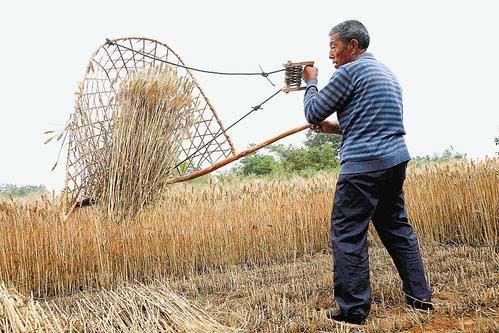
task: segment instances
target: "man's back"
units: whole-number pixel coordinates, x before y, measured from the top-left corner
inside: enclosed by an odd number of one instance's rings
[[[399,154],[403,154],[402,158],[409,159],[404,139],[405,131],[403,125],[403,118],[402,91],[397,79],[389,69],[378,61],[370,54],[365,54],[360,56],[358,60],[344,65],[345,69],[350,75],[354,88],[352,98],[338,114],[338,120],[343,131],[342,142],[340,153],[343,164],[351,164],[359,162],[376,160],[391,164],[388,160]],[[403,161],[399,161],[389,167]]]
[[[343,65],[334,73],[329,83],[313,100],[305,98],[305,110],[308,120],[313,123],[314,116],[337,111],[338,120],[342,131],[342,143],[340,151],[341,173],[346,174],[375,171],[388,168],[410,159],[404,140],[402,93],[398,80],[388,68],[379,62],[370,53],[363,53],[357,60]]]

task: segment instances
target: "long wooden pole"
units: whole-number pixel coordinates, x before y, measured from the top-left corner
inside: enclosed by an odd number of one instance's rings
[[[177,183],[187,181],[205,175],[214,171],[228,164],[252,153],[275,142],[281,139],[304,130],[310,128],[311,126],[310,124],[306,124],[292,129],[282,133],[272,138],[252,147],[251,148],[238,153],[214,164],[204,169],[200,170],[188,175],[178,177],[171,181],[171,183]]]
[[[230,163],[250,154],[275,142],[281,139],[304,130],[309,128],[313,125],[307,124],[292,129],[282,133],[251,148],[236,154],[216,163],[211,166],[188,175],[177,177],[169,183],[177,183],[186,181],[205,175],[218,169]],[[71,215],[79,208],[83,207],[87,205],[91,205],[95,202],[88,200],[83,200],[79,202],[77,200],[72,206],[68,214],[63,214],[63,219],[64,221],[68,220]]]

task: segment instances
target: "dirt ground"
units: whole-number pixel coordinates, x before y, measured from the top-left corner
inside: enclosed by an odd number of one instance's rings
[[[332,291],[331,254],[324,253],[297,259],[293,262],[263,267],[224,267],[223,271],[208,273],[180,281],[170,281],[171,288],[191,301],[202,306],[221,323],[250,332],[345,332],[358,330],[329,321],[324,312],[334,306]],[[429,245],[425,243],[422,248],[426,269],[433,293],[435,309],[432,313],[422,313],[414,310],[405,305],[399,277],[385,249],[375,246],[370,247],[370,267],[373,304],[368,322],[362,331],[375,332],[499,332],[499,257],[497,249],[482,247]]]

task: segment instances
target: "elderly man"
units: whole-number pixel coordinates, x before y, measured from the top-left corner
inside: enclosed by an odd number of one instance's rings
[[[404,139],[402,92],[397,78],[388,68],[376,60],[372,54],[366,52],[370,40],[367,30],[363,24],[352,19],[339,24],[330,31],[330,57],[336,69],[328,84],[320,92],[317,87],[318,69],[313,67],[305,67],[304,78],[307,85],[304,100],[305,117],[317,132],[342,135],[340,154],[341,168],[337,183],[331,220],[331,236],[334,259],[334,294],[338,309],[329,312],[328,317],[335,320],[355,324],[364,324],[370,310],[371,294],[369,278],[367,236],[368,226],[371,219],[380,238],[393,260],[402,280],[407,304],[419,309],[432,310],[431,291],[426,280],[416,235],[408,220],[404,205],[403,183],[405,179],[407,163],[410,158]],[[339,123],[324,120],[336,111]]]

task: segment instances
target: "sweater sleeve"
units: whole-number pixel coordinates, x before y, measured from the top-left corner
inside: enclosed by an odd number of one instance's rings
[[[341,109],[352,93],[354,89],[354,86],[348,72],[345,68],[341,67],[335,71],[329,82],[320,92],[317,87],[317,79],[312,79],[307,81],[307,86],[304,97],[304,107],[305,117],[308,123],[313,124],[318,124],[324,120],[337,110]]]

